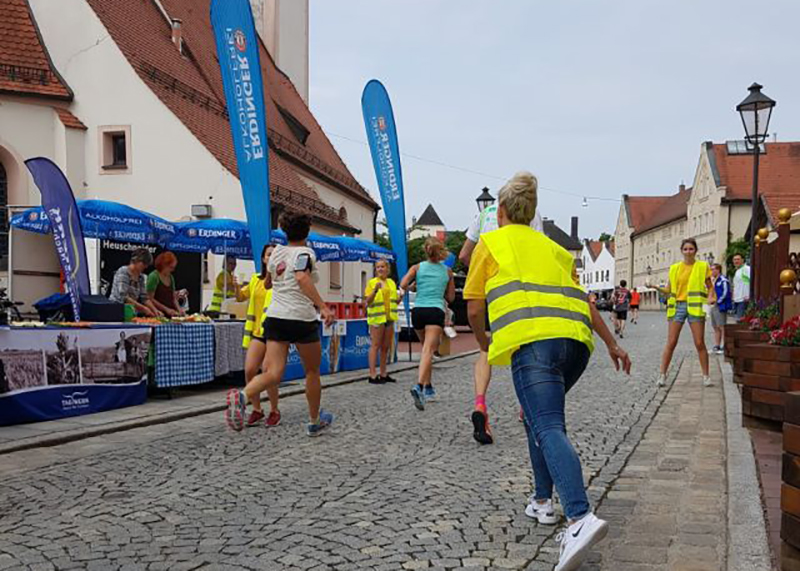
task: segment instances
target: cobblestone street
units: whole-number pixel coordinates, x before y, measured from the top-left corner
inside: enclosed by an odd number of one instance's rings
[[[416,373],[399,373],[397,385],[371,386],[361,382],[324,391],[323,405],[338,416],[333,428],[321,438],[309,439],[304,434],[305,400],[297,395],[282,401],[283,425],[275,429],[252,428],[238,435],[227,430],[220,413],[63,444],[0,456],[0,569],[315,569],[445,569],[461,567],[503,569],[551,569],[557,559],[556,527],[540,526],[522,513],[532,488],[527,447],[508,370],[498,370],[487,400],[497,444],[481,448],[471,438],[472,372],[473,356],[437,364],[433,381],[439,396],[422,412],[415,411],[408,392]],[[601,343],[581,381],[568,397],[568,427],[583,461],[592,502],[602,501],[622,472],[668,393],[653,383],[666,329],[663,314],[644,314],[637,325],[628,324],[628,336],[622,342],[635,363],[631,379],[614,372]],[[641,498],[624,486],[611,496],[608,514],[625,511],[628,498]],[[672,380],[692,344],[686,330],[673,362]],[[640,463],[657,452],[658,440],[634,457]],[[620,530],[612,530],[606,553],[616,553]],[[610,556],[597,552],[588,566],[594,568]],[[675,490],[667,480],[652,491]],[[709,478],[725,480],[709,466]],[[628,480],[635,478],[636,466],[626,472]],[[686,462],[683,457],[663,462]]]

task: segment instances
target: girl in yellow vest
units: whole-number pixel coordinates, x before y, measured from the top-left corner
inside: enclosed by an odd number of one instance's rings
[[[249,283],[247,295],[249,302],[243,342],[243,347],[247,350],[245,362],[245,380],[247,385],[258,374],[263,362],[266,351],[266,343],[263,324],[266,311],[272,299],[272,288],[271,279],[267,269],[268,262],[275,246],[268,244],[263,247],[261,259],[262,263],[260,274],[253,274]],[[275,427],[280,424],[281,416],[278,407],[279,391],[277,386],[268,386],[267,390],[270,407],[270,413],[265,422],[266,428]],[[246,422],[246,426],[257,426],[265,417],[259,398],[253,400],[253,408]]]
[[[399,297],[397,285],[389,276],[390,271],[389,262],[380,259],[375,265],[376,277],[370,280],[366,287],[365,293],[367,309],[367,319],[370,331],[371,344],[369,354],[369,384],[382,384],[396,381],[387,374],[387,363],[394,333],[394,325],[397,320],[397,313]],[[376,363],[380,351],[380,377],[376,371]]]
[[[573,571],[581,565],[591,548],[607,534],[609,524],[593,515],[585,489],[580,459],[566,434],[565,417],[565,395],[578,380],[587,366],[594,345],[593,331],[604,341],[615,367],[629,373],[631,364],[627,353],[620,348],[573,273],[575,261],[572,255],[543,234],[528,227],[537,207],[537,180],[531,173],[517,173],[500,191],[498,199],[498,230],[483,234],[473,253],[463,294],[468,303],[468,317],[481,350],[487,352],[490,365],[511,365],[514,388],[524,411],[525,425],[536,489],[524,513],[544,524],[554,525],[558,522],[552,503],[553,487],[557,489],[569,526],[562,536],[560,553],[556,571]],[[491,332],[490,342],[485,327],[487,305]]]
[[[709,358],[704,339],[705,325],[705,315],[703,304],[713,302],[714,290],[711,279],[711,271],[707,262],[696,260],[697,244],[693,237],[682,240],[681,249],[684,260],[671,266],[669,272],[669,282],[666,288],[654,286],[647,282],[648,287],[653,287],[668,299],[667,319],[669,323],[667,344],[665,345],[661,360],[660,372],[657,382],[658,386],[664,386],[666,382],[666,375],[684,323],[688,320],[700,362],[703,378],[703,385],[707,387],[713,385],[709,375]]]

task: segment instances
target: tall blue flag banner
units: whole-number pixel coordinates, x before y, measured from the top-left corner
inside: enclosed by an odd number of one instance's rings
[[[73,192],[66,178],[57,165],[47,158],[39,157],[24,161],[41,193],[41,202],[51,227],[58,257],[64,276],[66,289],[71,301],[75,320],[80,322],[80,295],[90,295],[89,273],[83,233],[79,215]]]
[[[374,79],[367,82],[362,95],[362,108],[366,131],[388,228],[392,248],[396,254],[398,274],[401,278],[408,272],[408,264],[406,238],[406,223],[401,165],[396,127],[391,104],[387,91],[380,81]],[[405,303],[408,316],[408,300],[406,296]]]
[[[259,42],[256,34],[249,0],[211,0],[210,17],[215,36],[218,56],[231,126],[239,176],[250,233],[252,251],[260,253],[264,245],[269,243],[271,226],[267,134],[263,84],[259,56]],[[260,255],[255,255],[256,271],[260,270]]]

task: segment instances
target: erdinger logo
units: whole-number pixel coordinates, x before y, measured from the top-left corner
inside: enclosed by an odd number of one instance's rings
[[[193,228],[189,228],[188,230],[187,228],[187,235],[188,237],[193,238],[197,237],[197,229]]]
[[[28,217],[29,221],[34,222],[38,220],[39,218],[39,214],[36,212],[31,212]]]
[[[378,123],[378,127],[380,131],[385,131],[386,127],[386,123],[385,118],[381,116],[382,117],[378,117],[377,121]]]
[[[246,37],[244,33],[240,30],[236,30],[234,33],[234,43],[238,51],[242,52],[246,51]]]
[[[75,410],[89,407],[90,403],[88,396],[88,391],[77,391],[70,394],[63,394],[61,402],[63,410]]]

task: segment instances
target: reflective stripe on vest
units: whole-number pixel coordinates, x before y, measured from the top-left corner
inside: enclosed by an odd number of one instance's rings
[[[368,325],[372,326],[376,326],[384,324],[388,321],[397,321],[398,302],[397,287],[395,283],[392,279],[387,279],[382,288],[377,291],[372,303],[367,305],[367,317]],[[372,278],[367,285],[367,290],[374,289],[380,278]],[[389,311],[389,315],[387,316],[383,295],[390,295]]]
[[[588,296],[575,282],[572,276],[574,259],[567,251],[544,235],[524,225],[508,225],[480,236],[498,265],[498,273],[487,281],[485,288],[492,334],[489,356],[490,365],[510,365],[513,353],[522,345],[548,339],[573,339],[583,343],[592,351],[594,345]]]
[[[704,317],[703,305],[707,303],[708,291],[706,288],[706,277],[708,273],[708,264],[703,261],[696,261],[693,266],[689,279],[686,303],[687,305],[687,313],[693,317]],[[669,274],[669,285],[671,291],[667,301],[667,315],[668,319],[674,318],[677,312],[677,282],[682,262],[678,262],[670,267]]]

